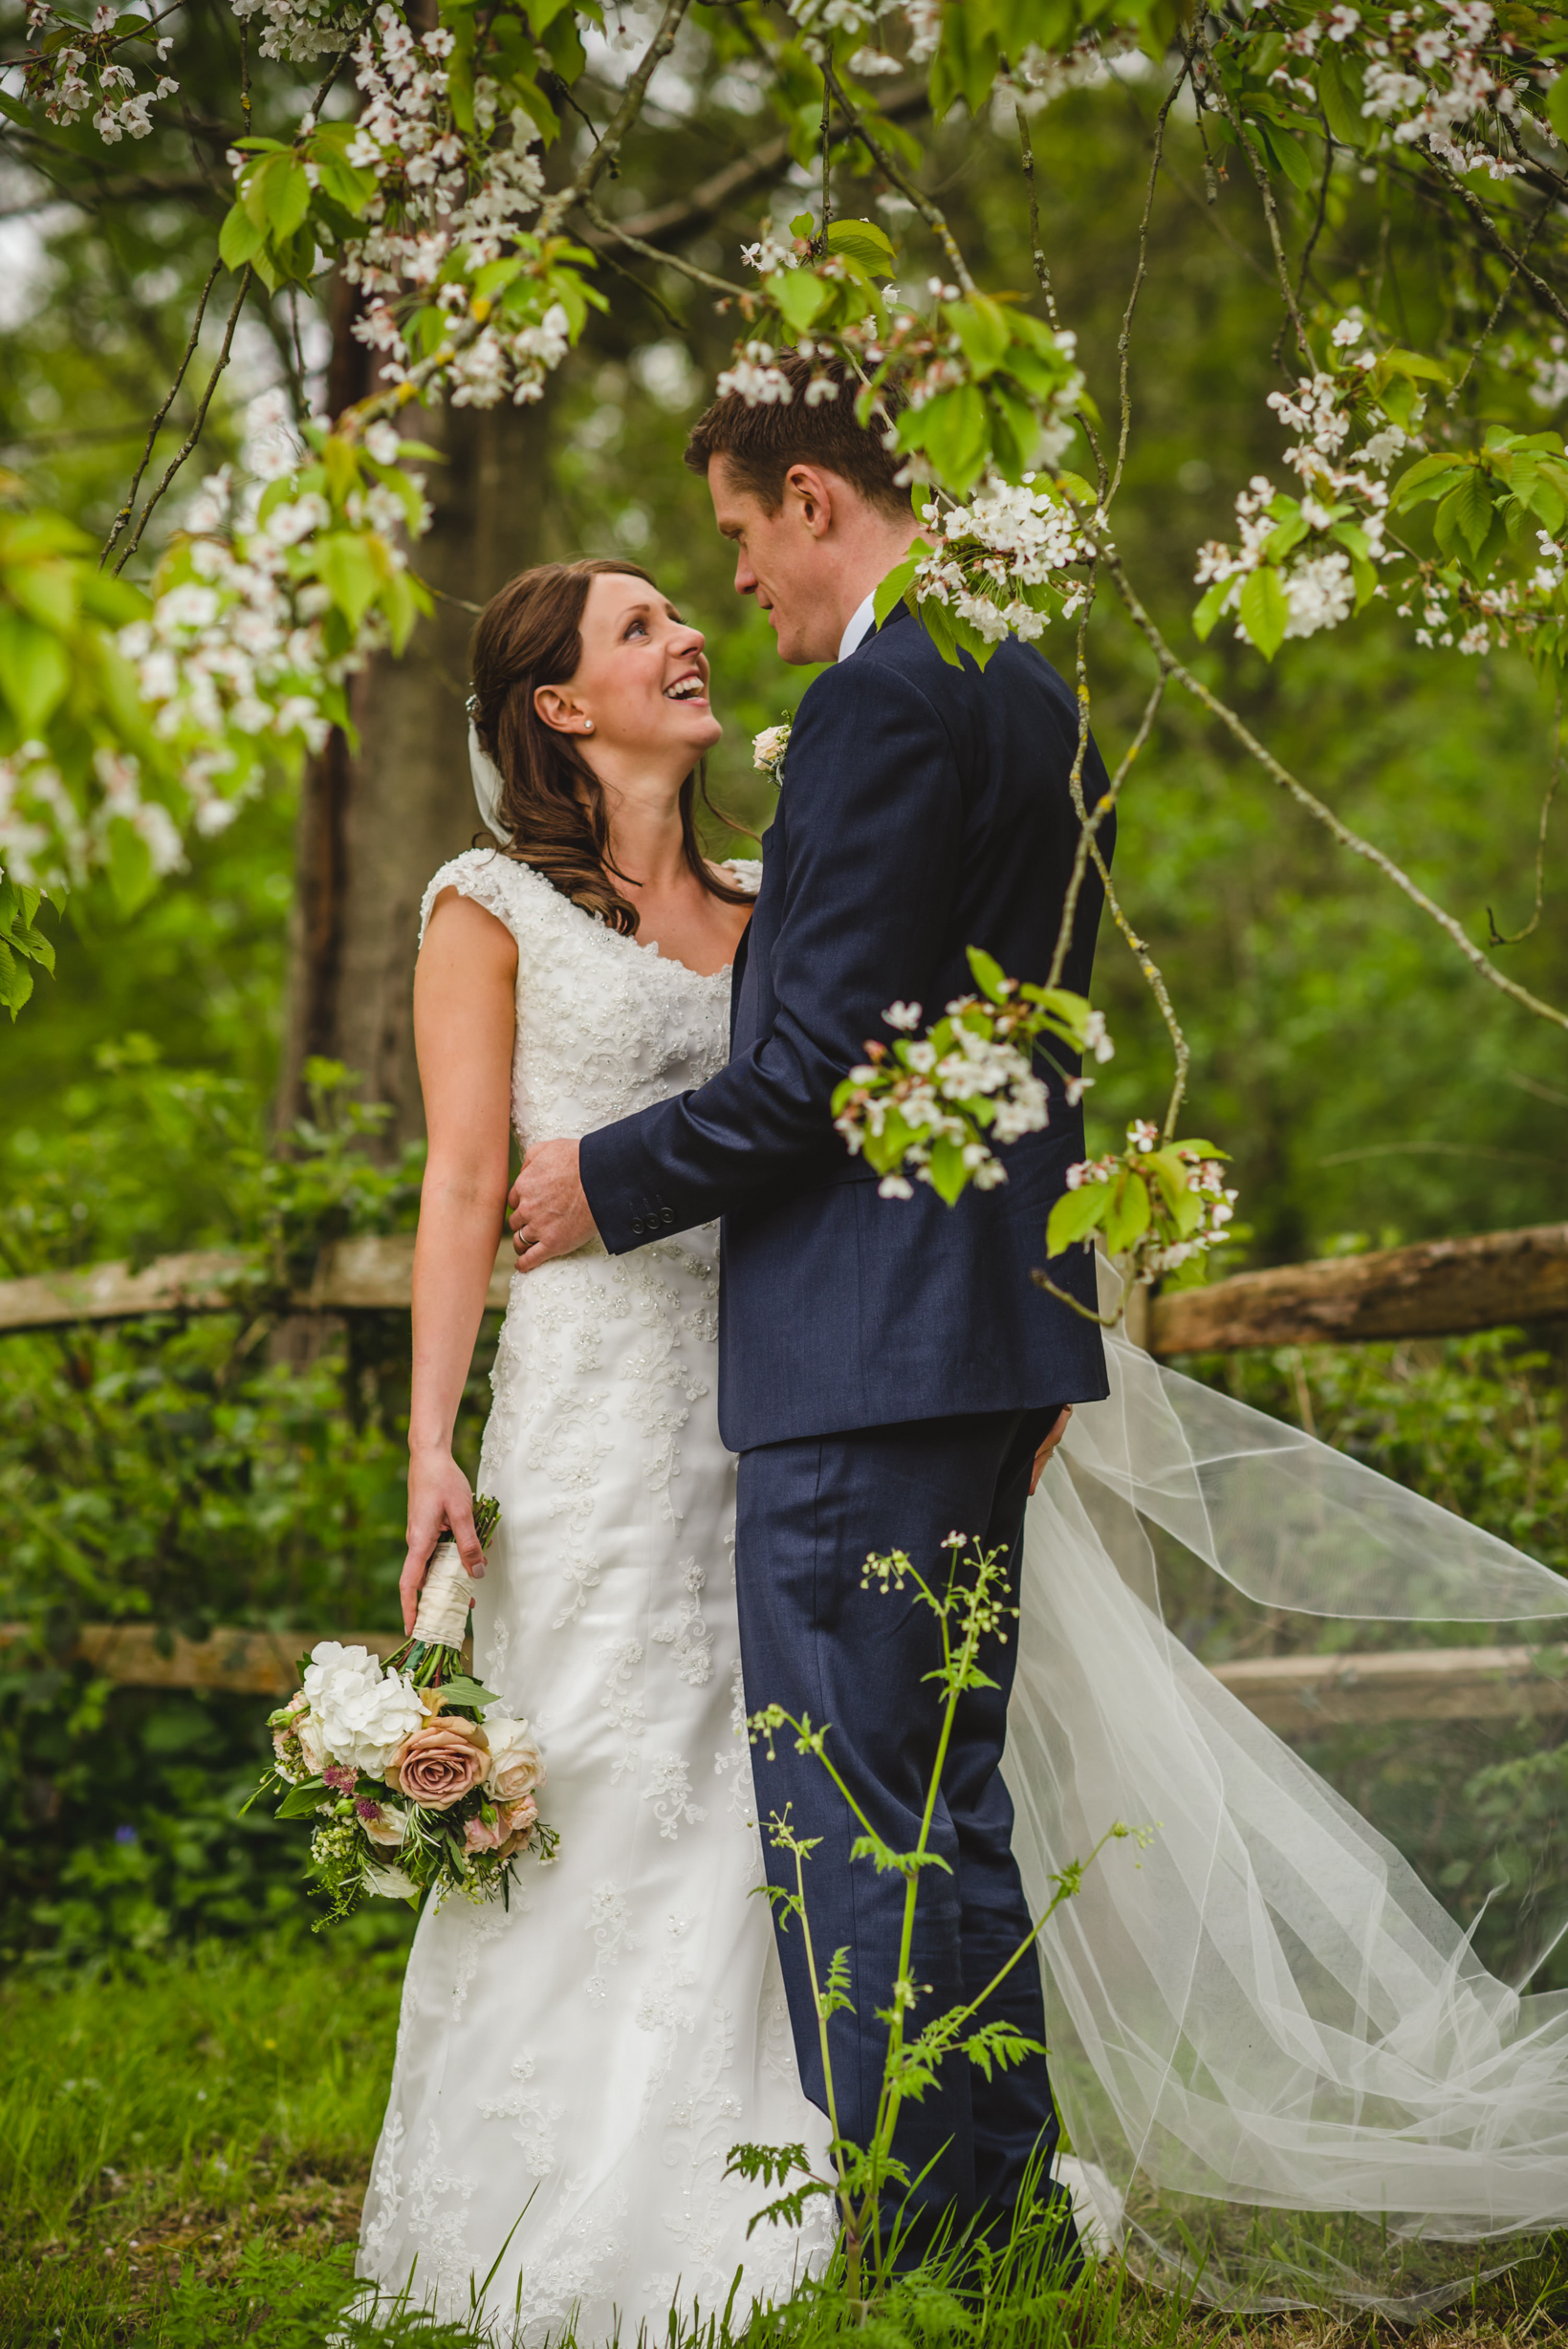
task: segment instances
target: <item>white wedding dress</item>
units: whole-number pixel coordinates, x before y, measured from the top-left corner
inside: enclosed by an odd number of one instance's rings
[[[747,2224],[769,2194],[723,2174],[734,2143],[805,2142],[825,2157],[827,2124],[801,2093],[764,1881],[742,1705],[733,1571],[734,1471],[715,1422],[717,1228],[706,1226],[611,1259],[597,1242],[513,1283],[496,1357],[479,1484],[502,1508],[473,1614],[475,1672],[538,1729],[549,1773],[540,1810],[563,1839],[555,1864],[525,1863],[509,1910],[453,1901],[422,1918],[408,1965],[391,2095],[364,2208],[359,2272],[381,2288],[459,2316],[480,2294],[498,2340],[530,2348],[571,2328],[582,2344],[664,2335],[672,2304],[709,2315],[786,2293],[825,2239],[825,2219],[800,2231]],[[579,1135],[708,1078],[727,1058],[730,971],[704,977],[589,918],[531,868],[486,849],[454,859],[429,883],[421,928],[439,891],[452,886],[497,916],[518,944],[512,1117],[519,1139]],[[761,867],[737,864],[736,881],[754,889]]]

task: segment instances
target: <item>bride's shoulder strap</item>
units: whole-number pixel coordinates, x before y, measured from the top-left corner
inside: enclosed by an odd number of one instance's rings
[[[730,879],[734,886],[754,897],[760,890],[763,869],[761,859],[730,858],[713,867],[716,871]]]
[[[517,937],[527,886],[535,877],[515,859],[490,848],[474,848],[461,854],[441,866],[424,892],[420,909],[419,941],[422,946],[435,900],[445,890],[450,887],[480,904]]]

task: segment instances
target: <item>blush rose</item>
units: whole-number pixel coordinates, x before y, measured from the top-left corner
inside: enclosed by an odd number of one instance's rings
[[[388,1788],[424,1810],[440,1811],[450,1808],[483,1780],[490,1761],[484,1732],[478,1724],[454,1716],[438,1716],[404,1739],[385,1771]]]

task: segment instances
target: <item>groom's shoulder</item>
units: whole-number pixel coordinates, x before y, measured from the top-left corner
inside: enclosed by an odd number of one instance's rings
[[[855,657],[905,679],[941,708],[967,704],[985,692],[1068,703],[1072,698],[1068,685],[1037,647],[1010,637],[998,644],[983,671],[970,656],[963,653],[957,664],[946,659],[926,628],[904,606],[898,608]]]

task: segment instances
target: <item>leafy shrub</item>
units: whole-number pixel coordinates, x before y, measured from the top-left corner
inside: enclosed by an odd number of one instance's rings
[[[247,1931],[298,1903],[299,1838],[238,1809],[263,1766],[267,1699],[116,1688],[70,1659],[82,1621],[141,1621],[201,1640],[219,1622],[323,1630],[393,1625],[403,1533],[408,1315],[397,1312],[308,1322],[291,1314],[288,1294],[331,1238],[408,1228],[417,1212],[418,1153],[380,1164],[371,1150],[381,1115],[347,1100],[345,1071],[317,1062],[311,1109],[278,1155],[264,1151],[226,1085],[169,1076],[148,1052],[119,1066],[180,1179],[197,1236],[241,1254],[232,1313],[82,1327],[0,1340],[0,1613],[26,1629],[0,1652],[0,1956],[153,1947],[172,1933]],[[82,1165],[62,1150],[0,1226],[0,1246],[15,1272],[42,1272],[135,1238],[133,1168],[148,1157],[145,1128],[142,1150]],[[471,1378],[458,1438],[472,1465],[486,1401],[483,1378]]]

